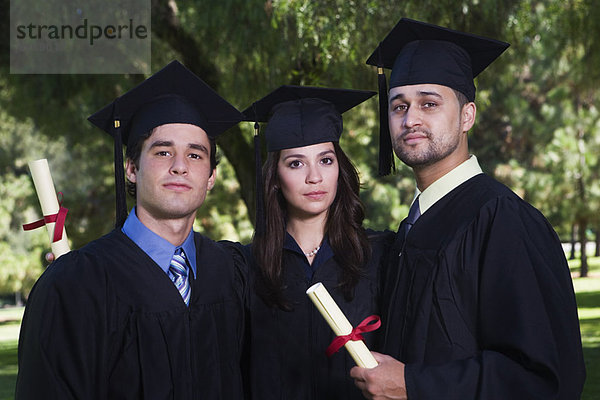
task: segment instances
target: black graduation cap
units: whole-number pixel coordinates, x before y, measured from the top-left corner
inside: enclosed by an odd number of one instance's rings
[[[246,121],[255,121],[255,129],[256,195],[256,234],[260,234],[264,231],[263,202],[260,150],[260,141],[258,133],[258,122],[268,122],[265,132],[267,150],[271,152],[284,149],[293,148],[328,142],[338,142],[343,130],[343,124],[341,114],[361,103],[373,96],[376,92],[358,90],[301,86],[283,85],[261,99],[255,102],[243,112]]]
[[[186,123],[195,125],[201,128],[213,139],[242,120],[243,116],[239,111],[220,96],[201,79],[177,61],[173,61],[162,69],[88,118],[90,122],[107,132],[114,138],[116,192],[117,202],[117,226],[121,226],[127,216],[123,163],[123,142],[128,146],[134,146],[141,136],[158,126],[170,123]]]
[[[388,91],[383,68],[392,69],[390,77],[390,88],[407,85],[422,84],[440,84],[459,91],[465,95],[470,102],[475,100],[475,87],[472,80],[509,47],[507,43],[414,20],[402,18],[379,45],[367,60],[367,64],[378,67],[380,104],[380,160],[379,171],[380,175],[387,175],[393,165],[393,159],[388,122]]]
[[[268,152],[289,148],[299,147],[326,142],[338,142],[343,129],[341,114],[373,96],[376,92],[357,90],[285,85],[278,88],[266,96],[254,103],[243,112],[246,121],[268,122],[265,132]]]

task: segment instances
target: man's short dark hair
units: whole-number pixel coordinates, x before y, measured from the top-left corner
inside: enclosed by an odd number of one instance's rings
[[[453,93],[454,92],[459,104],[459,110],[462,110],[463,106],[469,102],[468,99],[465,94],[455,89],[453,89]]]
[[[139,136],[139,138],[133,146],[127,147],[125,152],[126,158],[131,160],[137,169],[139,168],[139,162],[143,145],[148,138],[153,134],[156,128],[155,128]],[[210,160],[211,176],[213,170],[216,168],[220,160],[217,154],[215,139],[209,136],[210,150]],[[135,199],[136,197],[136,184],[127,180],[126,184],[127,193]]]

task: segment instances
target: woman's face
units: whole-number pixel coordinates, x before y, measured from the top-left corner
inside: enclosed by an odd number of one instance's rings
[[[287,202],[288,218],[311,218],[326,213],[336,197],[339,171],[339,166],[333,143],[329,142],[313,145],[281,150],[277,167],[279,184],[283,195]]]

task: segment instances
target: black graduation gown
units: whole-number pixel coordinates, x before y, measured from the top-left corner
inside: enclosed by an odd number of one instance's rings
[[[211,240],[196,233],[195,238],[197,253],[197,277],[190,282],[192,290],[189,308],[184,302],[171,280],[141,249],[118,229],[80,249],[62,256],[47,269],[35,285],[25,311],[19,343],[19,368],[16,392],[16,399],[220,399],[227,400],[243,398],[239,360],[243,330],[243,314],[242,281],[229,253]]]
[[[406,363],[405,377],[409,399],[574,399],[579,398],[585,377],[578,318],[572,282],[565,257],[556,233],[540,212],[522,200],[506,187],[483,173],[463,183],[437,202],[418,219],[405,240],[398,234],[383,283],[384,327],[385,338],[383,351]]]
[[[381,261],[393,238],[393,234],[377,234],[370,232],[372,255],[364,270],[365,275],[356,286],[354,299],[350,302],[345,301],[342,292],[337,288],[340,268],[333,256],[315,270],[312,279],[308,279],[305,270],[308,263],[303,255],[290,250],[284,250],[284,260],[285,298],[292,304],[293,310],[287,311],[267,306],[254,290],[249,290],[247,323],[248,329],[249,384],[252,400],[288,399],[309,400],[364,399],[348,374],[355,363],[343,347],[329,359],[324,352],[335,336],[332,330],[306,294],[306,290],[315,283],[322,282],[354,327],[370,315],[378,314],[378,279]],[[254,287],[257,269],[249,246],[238,247],[250,268],[250,288]],[[364,333],[365,343],[372,350],[375,332]]]

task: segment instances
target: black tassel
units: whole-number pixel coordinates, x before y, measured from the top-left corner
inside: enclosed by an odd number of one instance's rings
[[[256,203],[255,208],[256,211],[255,216],[255,236],[260,236],[264,235],[266,229],[265,225],[264,202],[264,198],[262,176],[262,168],[261,151],[259,131],[259,123],[255,121],[254,130],[255,130],[254,141],[256,180],[255,185],[255,199]]]
[[[380,124],[379,151],[379,176],[385,176],[390,174],[393,169],[395,169],[392,145],[389,128],[388,113],[388,92],[386,78],[385,74],[381,65],[381,56],[380,58],[380,65],[378,68],[378,80],[379,102]]]
[[[114,126],[113,124],[115,172],[116,211],[116,218],[115,227],[120,228],[124,223],[127,217],[127,209],[125,191],[125,184],[123,160],[123,149],[120,119],[116,110],[116,103],[113,109]]]

